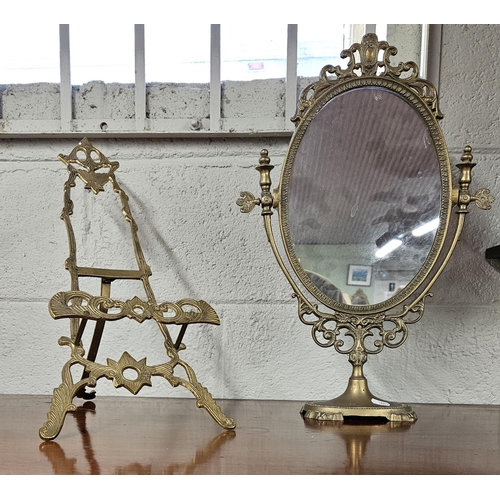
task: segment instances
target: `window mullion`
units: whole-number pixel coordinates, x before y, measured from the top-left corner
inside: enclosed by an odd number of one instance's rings
[[[431,24],[429,25],[422,25],[428,27],[428,37],[427,50],[425,54],[427,60],[426,67],[426,74],[425,78],[433,83],[439,95],[441,63],[442,28],[443,24]]]
[[[287,66],[286,73],[286,97],[285,124],[284,128],[289,129],[293,128],[290,120],[295,114],[297,102],[297,69],[298,47],[298,24],[288,24],[287,45],[287,58],[286,62]]]
[[[221,52],[220,29],[220,24],[212,24],[211,29],[210,44],[211,42],[210,61],[210,131],[221,131]]]
[[[429,24],[422,24],[421,41],[421,49],[419,69],[419,73],[421,78],[426,79],[428,72],[428,64],[429,42]]]
[[[71,131],[72,127],[72,94],[71,77],[70,54],[69,24],[59,24],[60,50],[60,127],[61,131],[66,132]]]
[[[144,24],[135,24],[134,29],[135,27],[135,110],[136,130],[141,131],[146,129],[146,92],[145,69],[145,35]]]

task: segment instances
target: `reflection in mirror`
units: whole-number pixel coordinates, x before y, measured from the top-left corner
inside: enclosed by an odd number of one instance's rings
[[[331,99],[311,121],[297,149],[290,178],[288,215],[291,238],[298,261],[314,286],[334,301],[350,304],[376,304],[387,300],[407,284],[416,274],[429,254],[439,221],[441,182],[437,153],[425,122],[413,107],[395,92],[379,87],[362,87],[344,92]],[[366,297],[360,299],[360,290]]]

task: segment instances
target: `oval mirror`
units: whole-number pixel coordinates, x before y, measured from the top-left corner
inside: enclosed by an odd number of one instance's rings
[[[490,209],[493,198],[488,189],[479,189],[473,196],[469,190],[473,160],[471,146],[466,146],[461,160],[458,187],[452,189],[449,157],[437,120],[441,118],[436,90],[432,83],[419,77],[417,64],[409,62],[392,66],[388,59],[398,51],[385,41],[379,42],[376,34],[365,34],[360,42],[341,52],[341,58],[348,58],[347,69],[327,65],[321,70],[320,79],[303,89],[293,121],[296,127],[284,161],[279,188],[271,192],[271,161],[266,149],[262,150],[257,170],[260,175],[261,198],[243,190],[237,202],[243,212],[249,212],[259,204],[267,237],[277,261],[293,289],[298,302],[298,315],[301,322],[309,326],[314,341],[323,348],[333,347],[337,352],[348,356],[352,371],[346,390],[335,399],[307,402],[300,411],[303,418],[321,421],[339,421],[347,417],[382,417],[394,422],[414,422],[418,418],[410,405],[381,399],[372,394],[362,370],[369,356],[401,346],[408,337],[408,326],[422,317],[428,292],[448,262],[460,236],[469,205],[473,200],[480,209]],[[291,271],[278,250],[271,220],[273,209],[278,209],[281,235],[286,254],[296,276]],[[453,231],[448,227],[453,204],[457,216]],[[323,312],[316,300],[332,310]]]
[[[450,203],[447,155],[435,117],[425,103],[396,82],[391,85],[373,78],[368,81],[360,78],[356,84],[335,86],[309,109],[296,130],[284,165],[281,182],[281,228],[287,254],[297,275],[310,293],[326,305],[337,310],[371,311],[390,307],[404,300],[421,283],[435,260],[444,235],[450,209]]]

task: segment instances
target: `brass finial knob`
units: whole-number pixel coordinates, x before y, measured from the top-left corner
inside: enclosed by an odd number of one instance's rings
[[[464,162],[472,162],[473,158],[472,152],[472,148],[468,145],[464,147],[464,153],[461,158],[461,161]]]
[[[265,165],[269,165],[270,163],[270,159],[268,156],[268,151],[267,149],[263,149],[260,153],[261,157],[259,160],[259,164],[263,166]]]

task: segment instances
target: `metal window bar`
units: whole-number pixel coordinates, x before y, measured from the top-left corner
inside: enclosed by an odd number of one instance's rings
[[[425,71],[421,76],[434,84],[439,96],[440,75],[441,69],[441,56],[442,34],[442,24],[424,24],[422,27],[422,41],[421,64]]]
[[[137,131],[143,131],[147,129],[146,118],[146,92],[145,69],[145,33],[144,24],[135,24],[134,28],[135,30],[135,122]]]
[[[220,24],[211,24],[211,33],[210,70],[210,132],[217,132],[221,130],[221,75],[221,35]]]
[[[286,85],[285,104],[285,128],[293,129],[293,125],[290,120],[295,113],[297,100],[297,69],[298,47],[298,24],[288,24],[287,45]]]
[[[59,24],[60,50],[60,130],[63,132],[70,132],[72,127],[72,95],[71,76],[70,51],[69,24]]]

